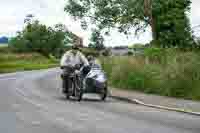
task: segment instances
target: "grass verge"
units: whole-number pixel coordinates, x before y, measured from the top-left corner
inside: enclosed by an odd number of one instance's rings
[[[43,69],[52,68],[58,66],[58,61],[52,58],[47,58],[37,53],[26,53],[22,54],[12,53],[0,53],[0,73],[7,73],[19,71],[34,70]]]
[[[102,61],[103,66],[109,77],[109,84],[116,88],[121,88],[155,94],[173,97],[196,100],[200,100],[200,61],[199,63],[200,57],[199,53],[192,51],[186,52],[178,51],[174,49],[170,49],[166,50],[156,50],[156,54],[151,52],[147,52],[147,54],[140,56],[133,56],[115,57],[101,58],[101,63]]]

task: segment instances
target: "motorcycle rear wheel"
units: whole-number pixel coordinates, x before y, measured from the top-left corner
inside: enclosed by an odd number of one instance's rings
[[[65,96],[68,101],[70,98],[70,94],[68,93],[66,93]]]

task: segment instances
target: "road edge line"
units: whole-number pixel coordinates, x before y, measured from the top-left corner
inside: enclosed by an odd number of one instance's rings
[[[151,104],[147,104],[137,99],[133,99],[119,96],[116,96],[111,94],[110,97],[118,100],[123,101],[134,104],[136,104],[148,107],[159,109],[165,110],[178,112],[192,115],[199,116],[200,116],[200,112],[187,111],[187,110],[179,108],[174,108],[163,106]]]

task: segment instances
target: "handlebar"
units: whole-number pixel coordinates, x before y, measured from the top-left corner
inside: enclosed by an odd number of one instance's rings
[[[66,72],[64,73],[77,73],[78,71],[81,72],[82,72],[82,71],[84,67],[85,66],[78,65],[74,65],[76,66],[61,66],[60,68]]]
[[[66,68],[72,69],[76,69],[77,70],[81,68],[83,66],[80,64],[76,64],[75,66],[71,65],[65,66],[60,66],[60,69],[68,69]]]

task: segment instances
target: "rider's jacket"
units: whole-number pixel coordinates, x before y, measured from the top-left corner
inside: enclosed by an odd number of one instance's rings
[[[89,63],[85,56],[79,51],[77,51],[75,55],[72,51],[72,50],[68,51],[62,56],[60,63],[61,66],[70,66],[68,65],[74,66],[80,64],[84,64],[82,65],[88,66],[89,64]]]

